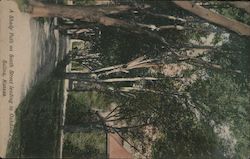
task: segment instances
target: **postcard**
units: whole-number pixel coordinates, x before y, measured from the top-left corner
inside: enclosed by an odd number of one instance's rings
[[[250,154],[250,38],[250,2],[246,1],[159,1],[123,0],[0,0],[0,158],[49,158],[98,159],[250,159]]]

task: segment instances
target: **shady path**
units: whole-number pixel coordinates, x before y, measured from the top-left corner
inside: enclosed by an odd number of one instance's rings
[[[19,104],[25,96],[27,92],[33,85],[47,77],[51,73],[58,63],[63,57],[67,51],[67,47],[68,41],[66,37],[62,37],[53,27],[57,23],[57,19],[41,20],[37,20],[33,19],[27,14],[20,12],[16,3],[12,1],[2,0],[0,3],[0,156],[5,157],[9,138],[10,140],[15,123],[15,111]]]

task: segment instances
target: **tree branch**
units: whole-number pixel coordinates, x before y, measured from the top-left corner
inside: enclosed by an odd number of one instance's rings
[[[176,5],[198,16],[203,19],[207,20],[207,21],[212,23],[216,25],[218,25],[230,30],[239,34],[240,35],[250,36],[250,26],[247,25],[238,21],[231,19],[228,18],[203,7],[192,3],[193,2],[185,1],[173,1]]]
[[[166,18],[172,20],[176,20],[182,22],[186,22],[186,20],[185,19],[173,16],[161,14],[154,13],[148,12],[144,12],[147,14],[157,17]]]
[[[246,1],[226,1],[230,4],[231,4],[236,7],[242,9],[248,13],[250,14],[250,2]]]

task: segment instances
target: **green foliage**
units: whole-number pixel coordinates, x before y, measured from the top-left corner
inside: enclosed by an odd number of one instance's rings
[[[204,158],[223,158],[223,154],[218,145],[217,138],[212,129],[207,123],[199,122],[199,121],[191,108],[183,103],[181,96],[177,97],[171,93],[174,89],[170,81],[164,80],[151,87],[158,89],[166,93],[160,94],[162,95],[151,93],[140,93],[136,94],[136,98],[130,98],[123,101],[119,110],[119,117],[129,119],[124,119],[129,126],[138,125],[146,123],[150,123],[159,130],[162,135],[153,145],[153,153],[152,151],[153,158],[159,159],[168,157],[175,158]],[[142,144],[147,137],[143,132],[141,127],[124,131],[127,137],[131,138],[133,142]]]
[[[97,51],[102,53],[101,56],[101,60],[104,65],[105,66],[109,66],[113,65],[126,63],[132,59],[132,58],[141,53],[140,49],[140,45],[141,45],[140,41],[142,41],[141,37],[124,32],[118,31],[116,29],[108,28],[104,28],[102,31],[102,35],[100,39],[99,43],[96,48],[93,49],[97,50]],[[128,43],[127,39],[130,39],[130,42]]]
[[[216,140],[217,138],[210,126],[206,123],[200,122],[198,118],[193,111],[188,105],[184,105],[180,103],[180,99],[169,99],[165,97],[161,99],[161,103],[160,108],[157,109],[159,114],[157,120],[157,126],[164,135],[164,136],[159,139],[154,145],[153,150],[153,158],[158,158],[162,159],[168,156],[172,158],[223,158]]]
[[[44,81],[37,85],[29,92],[16,111],[16,123],[14,129],[13,136],[8,144],[7,157],[53,157],[53,158],[58,156],[59,136],[60,110],[63,100],[63,81],[59,80],[53,80],[48,81]]]
[[[106,144],[105,134],[104,131],[100,131],[96,129],[91,129],[84,133],[68,133],[65,135],[64,142],[63,155],[64,157],[79,158],[84,158],[88,159],[97,158],[105,158]],[[68,96],[66,112],[66,118],[65,125],[75,125],[80,124],[88,129],[90,125],[94,122],[98,122],[100,120],[92,109],[93,105],[98,106],[102,105],[108,100],[104,98],[99,94],[95,92],[86,92],[82,93],[70,93]]]
[[[75,0],[75,3],[73,4],[78,5],[91,5],[95,4],[95,1],[93,0]]]
[[[101,131],[96,129],[92,129],[84,133],[65,133],[63,152],[63,157],[69,157],[77,159],[80,158],[92,159],[93,158],[105,158],[106,148],[106,140],[104,131]],[[92,109],[93,105],[98,106],[103,106],[107,100],[99,94],[95,92],[85,92],[83,93],[70,93],[68,97],[66,111],[66,118],[65,125],[75,125],[80,124],[88,129],[92,122],[97,122],[100,120]]]
[[[228,41],[221,46],[220,49],[214,50],[216,51],[211,52],[211,62],[221,65],[223,68],[227,69],[236,70],[240,70],[242,74],[234,75],[234,77],[238,79],[238,83],[241,83],[246,84],[249,80],[250,70],[249,72],[250,66],[250,57],[249,53],[250,47],[250,42],[249,38],[245,38],[239,37],[240,36],[234,34],[230,34]]]
[[[250,95],[246,88],[244,88],[235,81],[232,77],[220,74],[213,74],[208,80],[195,82],[196,83],[190,91],[192,94],[193,99],[200,108],[203,113],[207,114],[204,120],[207,122],[214,120],[216,124],[220,125],[224,123],[229,123],[230,127],[230,131],[232,131],[233,135],[237,141],[235,148],[236,151],[233,158],[247,158],[250,152],[249,149],[250,142],[249,138],[250,124],[249,116],[250,110],[250,103],[249,99]]]
[[[85,96],[81,94],[71,93],[68,97],[66,111],[66,119],[65,124],[79,124],[83,123],[90,122],[93,120],[96,120],[96,115],[91,110],[91,109],[90,105],[87,105],[85,100],[86,98]]]
[[[163,159],[169,157],[175,159],[180,159],[184,158],[191,159],[196,158],[217,159],[221,159],[225,158],[222,153],[218,147],[216,140],[216,137],[212,131],[212,129],[207,128],[203,125],[201,124],[197,124],[192,127],[193,128],[187,127],[178,130],[178,128],[172,130],[168,129],[166,134],[157,140],[152,149],[153,151],[153,155],[152,153],[153,158],[158,159]]]
[[[105,110],[113,100],[113,97],[110,97],[105,94],[99,92],[93,91],[89,91],[87,92],[81,92],[79,93],[73,92],[69,94],[69,99],[67,105],[73,106],[77,106],[79,109],[82,105],[83,108],[80,108],[86,110],[92,108],[104,109]]]
[[[71,62],[72,66],[72,70],[83,71],[84,71],[84,69],[82,65],[77,62],[73,61]]]
[[[28,8],[29,3],[28,0],[15,0],[16,4],[17,2],[18,7],[21,12],[26,12]]]
[[[65,134],[64,142],[63,157],[68,157],[76,159],[81,158],[87,159],[91,159],[95,158],[102,159],[106,158],[106,140],[105,133],[96,131],[89,133],[74,133],[68,134],[70,133]]]
[[[225,16],[239,21],[247,24],[250,25],[250,15],[242,10],[242,9],[237,8],[232,6],[233,7],[223,7],[223,3],[222,5],[218,5],[222,7],[217,7],[216,10],[217,11],[221,14]],[[224,5],[226,5],[225,3]]]

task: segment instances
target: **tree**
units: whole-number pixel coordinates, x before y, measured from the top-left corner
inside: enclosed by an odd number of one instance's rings
[[[197,81],[194,86],[188,91],[191,92],[192,98],[195,104],[206,116],[203,116],[203,120],[211,125],[215,130],[219,126],[226,125],[230,122],[230,131],[228,132],[229,138],[223,138],[223,137],[219,140],[224,146],[221,148],[228,157],[239,158],[245,158],[249,155],[249,151],[247,151],[249,143],[249,136],[247,132],[250,130],[249,119],[247,115],[249,112],[249,93],[243,93],[248,89],[245,87],[243,87],[239,84],[231,77],[226,75],[220,74],[212,74],[210,78],[204,81]],[[233,143],[235,139],[237,142]],[[230,145],[226,147],[225,145]]]
[[[155,29],[159,30],[164,29],[174,28],[182,30],[184,28],[181,26],[162,26],[158,27],[154,25],[128,23],[128,22],[114,18],[111,18],[106,15],[111,14],[127,11],[132,8],[128,6],[102,7],[98,6],[85,6],[80,7],[70,6],[57,5],[47,4],[43,4],[32,1],[30,1],[31,6],[30,11],[33,17],[61,17],[73,19],[80,19],[87,22],[96,22],[102,24],[106,26],[119,26],[124,27],[129,29],[133,29],[140,32],[142,28],[146,28]],[[182,1],[174,1],[175,4],[195,14],[208,21],[228,29],[237,33],[241,35],[250,36],[250,27],[247,25],[234,20],[230,19],[224,17],[207,9],[197,5],[190,2]]]
[[[250,14],[250,3],[249,2],[239,1],[230,1],[229,3],[235,6],[236,7],[244,10]]]
[[[227,18],[223,16],[209,10],[201,6],[197,5],[187,1],[174,1],[175,4],[184,9],[189,11],[206,20],[210,22],[228,29],[237,33],[241,35],[250,36],[250,26],[247,25],[232,19]]]

